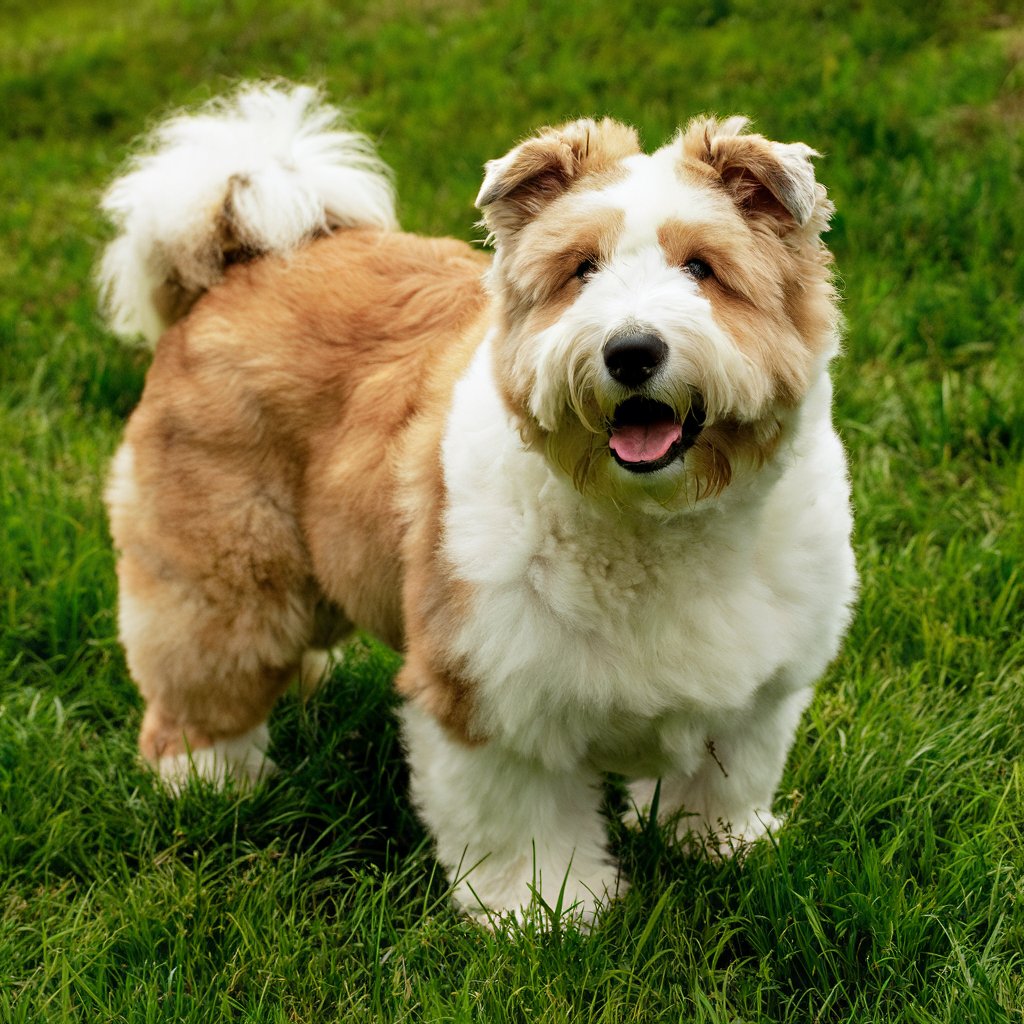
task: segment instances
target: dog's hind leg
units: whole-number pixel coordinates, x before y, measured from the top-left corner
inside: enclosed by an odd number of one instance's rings
[[[319,601],[315,607],[314,628],[309,647],[303,654],[296,680],[298,693],[301,699],[307,700],[319,691],[334,670],[344,662],[343,646],[354,636],[355,627],[344,615],[340,608],[331,601]]]
[[[146,703],[139,741],[141,752],[173,789],[180,789],[192,772],[220,784],[229,778],[250,784],[267,771],[267,717],[276,698],[297,674],[313,634],[317,593],[298,528],[288,510],[258,487],[191,451],[188,479],[179,472],[172,454],[162,450],[160,472],[146,473],[141,452],[127,442],[116,457],[107,495],[113,536],[119,549],[119,625],[130,671]]]

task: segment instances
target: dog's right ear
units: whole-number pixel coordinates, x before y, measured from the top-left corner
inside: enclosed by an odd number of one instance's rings
[[[590,119],[582,119],[554,128],[545,128],[518,145],[504,157],[487,163],[485,177],[475,205],[483,212],[483,223],[499,242],[512,235],[584,175],[606,169],[626,157],[641,152],[635,129],[605,117],[600,123]]]
[[[720,121],[711,117],[694,118],[677,137],[675,144],[681,146],[683,157],[712,169],[720,183],[745,215],[766,217],[783,238],[796,232],[798,237],[815,236],[826,229],[833,207],[823,187],[816,181],[812,160],[818,153],[802,143],[785,144],[771,141],[760,135],[746,133],[748,119],[739,116]]]

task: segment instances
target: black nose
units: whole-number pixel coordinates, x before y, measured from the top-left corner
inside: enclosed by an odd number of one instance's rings
[[[628,387],[637,387],[651,377],[668,356],[668,347],[660,337],[651,333],[631,332],[614,336],[605,345],[603,355],[606,366],[613,379]]]

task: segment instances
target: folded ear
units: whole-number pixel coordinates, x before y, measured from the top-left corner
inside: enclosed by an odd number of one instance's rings
[[[800,227],[816,233],[826,230],[829,217],[834,209],[823,186],[816,182],[812,160],[819,153],[802,143],[784,144],[771,141],[760,135],[743,133],[749,121],[743,117],[733,117],[721,122],[711,117],[692,120],[680,137],[684,156],[713,168],[744,213],[771,217],[781,235]]]
[[[600,123],[590,119],[582,119],[553,128],[545,128],[518,145],[504,157],[487,162],[485,177],[475,205],[482,211],[485,225],[499,239],[514,233],[584,175],[607,169],[627,156],[641,152],[635,129],[605,117]]]

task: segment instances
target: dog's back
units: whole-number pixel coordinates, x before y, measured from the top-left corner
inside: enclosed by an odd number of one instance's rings
[[[181,118],[158,130],[157,147],[111,188],[106,203],[123,229],[104,258],[101,275],[110,320],[123,333],[143,333],[156,347],[143,395],[116,456],[107,495],[113,537],[119,550],[120,628],[133,676],[148,704],[141,740],[142,752],[175,781],[188,769],[188,756],[254,731],[249,771],[260,771],[266,712],[312,647],[326,646],[354,620],[399,647],[403,636],[399,573],[403,518],[399,470],[436,442],[451,382],[472,355],[470,327],[482,313],[485,257],[459,241],[403,235],[395,227],[389,182],[360,137],[333,128],[311,89],[286,92],[256,87],[197,119]],[[176,177],[193,156],[195,174]]]

